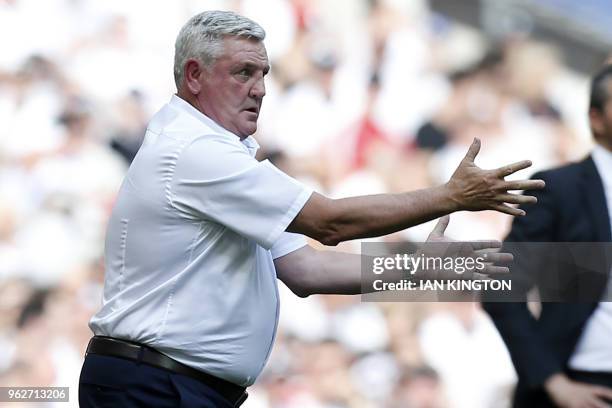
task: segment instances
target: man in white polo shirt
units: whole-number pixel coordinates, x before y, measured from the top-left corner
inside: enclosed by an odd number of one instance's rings
[[[280,278],[300,297],[315,293],[359,293],[361,287],[359,257],[315,250],[306,245],[305,235],[330,246],[346,240],[389,234],[458,210],[494,210],[521,216],[523,212],[505,203],[533,203],[533,197],[507,192],[543,187],[543,181],[504,181],[504,177],[531,165],[526,161],[493,170],[482,170],[473,163],[480,146],[476,140],[450,181],[443,186],[402,194],[355,197],[334,201],[312,191],[267,162],[254,159],[258,144],[250,135],[256,131],[259,112],[265,92],[264,77],[270,70],[261,26],[232,12],[203,12],[189,20],[177,37],[174,72],[178,93],[151,119],[143,145],[130,168],[118,196],[109,224],[105,252],[106,270],[103,306],[89,323],[96,336],[91,340],[81,375],[79,398],[81,406],[157,406],[219,407],[239,406],[246,397],[245,388],[253,383],[263,367],[273,345],[279,308],[276,278]]]

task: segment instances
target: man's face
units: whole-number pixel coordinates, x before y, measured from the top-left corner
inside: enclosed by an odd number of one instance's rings
[[[262,42],[238,37],[226,37],[223,41],[223,48],[222,53],[212,65],[202,71],[198,80],[201,86],[201,90],[197,97],[197,101],[202,112],[226,129],[237,135],[242,139],[254,133],[257,128],[257,122],[262,102],[265,92],[264,77],[269,70],[268,58],[265,47]]]
[[[612,152],[612,80],[608,80],[606,85],[608,90],[607,94],[609,95],[602,112],[593,108],[590,113],[590,120],[593,133],[597,142]]]

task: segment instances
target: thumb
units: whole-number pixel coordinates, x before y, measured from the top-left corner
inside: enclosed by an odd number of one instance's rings
[[[446,216],[441,217],[432,231],[430,235],[441,236],[443,236],[448,225],[450,220],[450,216],[448,215],[444,215]]]
[[[474,138],[474,139],[465,156],[463,160],[466,161],[471,162],[473,163],[480,150],[481,146],[481,142],[479,138]]]

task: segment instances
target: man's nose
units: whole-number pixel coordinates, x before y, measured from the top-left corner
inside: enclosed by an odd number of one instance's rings
[[[265,78],[261,77],[254,83],[255,84],[251,87],[249,95],[253,98],[258,99],[262,99],[265,95],[266,93],[264,79]]]

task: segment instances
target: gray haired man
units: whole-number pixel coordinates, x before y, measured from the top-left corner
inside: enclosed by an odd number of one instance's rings
[[[504,177],[531,165],[527,160],[493,170],[482,170],[473,163],[481,144],[476,140],[449,181],[441,186],[402,194],[365,196],[334,200],[317,193],[277,169],[269,161],[258,162],[254,157],[258,144],[253,138],[265,90],[264,78],[270,69],[264,43],[265,31],[253,21],[231,12],[213,11],[198,14],[187,22],[177,37],[174,73],[178,92],[151,120],[141,149],[129,169],[110,217],[105,248],[105,283],[102,307],[89,324],[95,336],[90,343],[80,379],[79,400],[82,407],[107,406],[118,407],[145,406],[226,407],[239,406],[264,366],[274,343],[279,311],[277,277],[299,296],[321,293],[357,294],[361,291],[360,256],[313,249],[307,245],[306,236],[330,246],[351,239],[386,235],[459,210],[494,210],[518,216],[524,212],[506,204],[532,203],[535,198],[507,191],[543,188],[543,181],[504,181]],[[439,241],[448,220],[446,216],[434,231]]]

